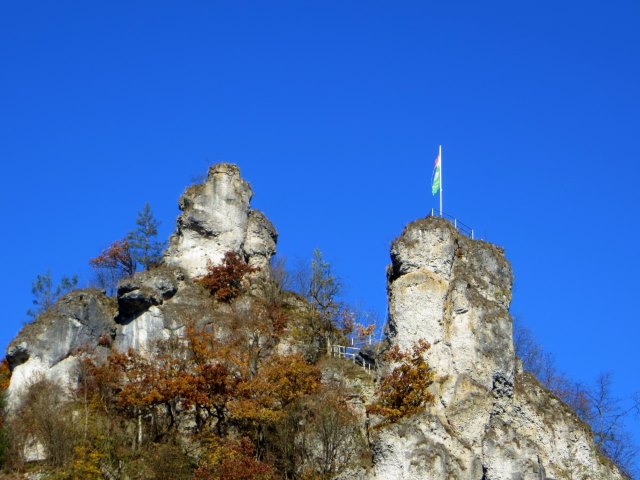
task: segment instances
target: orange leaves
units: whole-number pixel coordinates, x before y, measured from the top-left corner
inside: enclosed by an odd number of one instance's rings
[[[201,462],[200,466],[194,473],[193,480],[274,480],[275,476],[272,467],[265,463],[256,459],[254,446],[248,438],[244,437],[237,439],[220,439],[215,437],[209,441],[209,454]]]
[[[317,367],[310,365],[299,355],[272,355],[264,364],[257,375],[252,378],[245,379],[238,386],[237,396],[230,402],[229,407],[232,418],[244,421],[273,423],[281,418],[284,413],[284,409],[295,400],[314,392],[320,387],[321,379],[320,371]]]
[[[395,422],[404,417],[410,416],[423,410],[425,406],[433,400],[433,396],[428,390],[433,381],[433,373],[424,359],[423,354],[430,346],[425,340],[421,339],[413,344],[412,348],[402,352],[396,345],[385,354],[385,360],[396,365],[393,370],[382,378],[376,393],[377,400],[366,408],[369,413],[386,417],[381,425]]]
[[[90,260],[90,265],[95,268],[100,269],[100,268],[117,270],[119,269],[128,275],[132,275],[135,271],[135,263],[131,253],[130,246],[128,241],[126,238],[121,240],[117,240],[106,249],[98,256]]]
[[[262,381],[270,385],[269,389],[271,396],[278,406],[284,407],[300,397],[307,395],[315,391],[320,386],[321,378],[321,374],[319,368],[306,362],[299,353],[291,355],[273,355],[263,367],[260,376]]]
[[[5,357],[0,363],[0,393],[3,393],[9,386],[10,381],[11,377],[11,373],[8,362]]]
[[[358,336],[362,337],[366,337],[372,335],[375,331],[376,326],[374,322],[366,327],[365,326],[361,324],[357,324],[357,332]]]
[[[98,376],[118,406],[131,413],[163,405],[167,406],[172,414],[181,412],[196,416],[195,421],[201,431],[209,421],[215,419],[216,430],[223,435],[228,423],[239,424],[272,424],[282,418],[288,405],[304,396],[314,392],[321,386],[321,376],[318,368],[305,362],[301,355],[285,355],[271,354],[255,365],[256,372],[247,363],[253,359],[225,343],[218,340],[212,332],[189,325],[185,331],[185,335],[173,349],[149,358],[132,351],[124,354],[113,352],[104,366],[94,369],[94,376]]]
[[[134,274],[136,270],[136,263],[131,250],[131,246],[126,238],[121,240],[116,241],[105,250],[98,256],[89,261],[91,267],[95,269],[97,277],[98,285],[106,290],[108,294],[114,294],[119,280]]]
[[[207,274],[199,280],[199,283],[209,290],[216,299],[223,302],[229,302],[237,297],[242,291],[242,282],[245,275],[257,271],[257,269],[251,267],[235,252],[227,252],[224,257],[222,265],[217,266],[209,265]]]
[[[4,397],[5,393],[9,386],[11,377],[11,373],[8,362],[5,357],[0,363],[0,397]],[[0,414],[0,429],[4,428],[4,415]],[[2,448],[3,435],[0,430],[0,451]],[[1,462],[3,453],[0,453],[0,464]]]

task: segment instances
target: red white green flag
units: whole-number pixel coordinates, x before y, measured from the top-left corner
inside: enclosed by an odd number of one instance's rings
[[[440,191],[441,185],[441,154],[439,153],[435,161],[433,176],[432,190],[432,194],[435,195]]]

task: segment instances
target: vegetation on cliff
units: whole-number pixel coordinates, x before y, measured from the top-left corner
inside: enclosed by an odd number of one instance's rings
[[[33,378],[18,409],[7,417],[11,441],[2,451],[11,453],[5,465],[6,471],[23,472],[35,468],[56,479],[257,479],[330,479],[345,469],[368,464],[370,456],[364,429],[354,404],[362,403],[361,392],[350,385],[346,377],[324,376],[322,366],[328,345],[355,331],[370,334],[373,327],[359,324],[354,313],[338,300],[339,283],[319,251],[315,252],[309,271],[296,273],[304,287],[301,296],[284,289],[284,269],[275,267],[268,281],[251,277],[256,272],[235,253],[228,253],[220,266],[210,266],[207,274],[195,282],[210,295],[208,301],[183,310],[180,334],[156,342],[150,352],[116,350],[108,340],[84,349],[77,370],[78,384],[69,392],[45,377]],[[370,413],[391,421],[416,413],[431,397],[427,390],[432,375],[421,355],[428,346],[423,343],[411,352],[390,351],[388,360],[397,366],[381,383],[380,399],[372,405]],[[216,312],[216,322],[202,322],[202,308]]]

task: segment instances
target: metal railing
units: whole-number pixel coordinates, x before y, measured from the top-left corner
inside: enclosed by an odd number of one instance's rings
[[[354,335],[350,335],[347,340],[351,347],[356,347],[360,348],[366,345],[372,345],[374,342],[374,338],[373,333],[369,335],[362,336]]]
[[[454,225],[455,228],[460,232],[472,239],[474,239],[474,229],[465,224],[461,222],[456,218],[450,215],[445,213],[441,213],[437,212],[433,207],[430,212],[427,216],[432,217],[444,218]]]
[[[369,374],[375,373],[375,364],[368,362],[365,358],[360,355],[360,347],[352,347],[340,345],[330,345],[330,352],[332,357],[345,359],[352,361],[356,365],[362,366],[363,370]]]

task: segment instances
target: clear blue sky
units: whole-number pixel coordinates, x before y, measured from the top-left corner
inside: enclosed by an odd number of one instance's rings
[[[640,5],[637,1],[415,2],[346,1],[236,2],[81,2],[24,0],[0,5],[0,173],[2,325],[0,343],[3,348],[19,329],[30,304],[30,285],[35,275],[50,268],[54,275],[78,273],[85,282],[90,278],[87,260],[132,228],[137,211],[148,201],[161,221],[164,238],[173,230],[180,192],[213,161],[236,162],[255,189],[254,206],[264,211],[280,231],[279,252],[290,259],[307,258],[317,245],[347,284],[346,298],[385,315],[385,274],[389,245],[407,223],[437,205],[428,185],[438,144],[443,144],[445,209],[474,227],[481,236],[504,247],[515,271],[513,313],[524,321],[570,377],[587,382],[603,371],[614,371],[618,394],[625,397],[639,390],[638,244],[640,93]],[[629,423],[640,439],[639,422]]]

